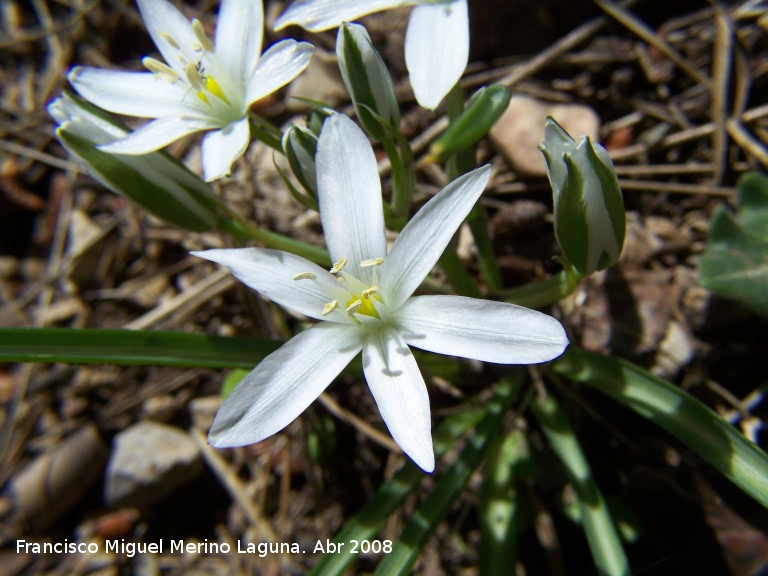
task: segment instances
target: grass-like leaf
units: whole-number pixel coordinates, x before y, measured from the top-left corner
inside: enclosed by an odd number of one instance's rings
[[[352,518],[336,536],[333,543],[345,543],[344,553],[325,553],[311,571],[310,576],[337,576],[344,573],[348,566],[357,558],[356,554],[349,553],[351,541],[371,540],[380,531],[389,515],[399,507],[424,477],[424,472],[409,461],[391,478],[381,485],[377,492],[360,512]],[[460,437],[478,424],[486,413],[485,409],[476,408],[462,411],[445,419],[433,433],[433,439],[435,454],[438,459],[449,450]]]
[[[278,348],[282,342],[260,338],[211,336],[200,334],[159,331],[47,328],[0,328],[0,362],[58,362],[74,364],[99,364],[146,365],[215,368],[252,368],[267,355]]]
[[[468,440],[466,445],[456,461],[439,481],[421,506],[408,521],[399,539],[395,542],[391,553],[385,556],[375,572],[376,576],[389,576],[410,574],[411,569],[429,538],[434,532],[440,522],[455,504],[468,482],[471,476],[480,464],[499,431],[503,417],[516,397],[518,386],[509,381],[503,381],[496,386],[494,395],[488,405],[486,416]]]
[[[602,393],[607,395],[663,428],[681,441],[741,489],[768,509],[768,455],[704,404],[674,384],[657,377],[628,361],[587,352],[572,346],[566,353],[552,365],[554,370],[566,378],[589,386]]]
[[[624,576],[629,574],[629,564],[618,533],[602,494],[594,480],[591,470],[579,442],[564,413],[552,396],[537,398],[531,407],[551,446],[563,465],[578,500],[581,513],[581,520],[598,573],[604,576]]]

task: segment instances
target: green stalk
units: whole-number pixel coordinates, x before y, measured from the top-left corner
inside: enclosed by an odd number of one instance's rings
[[[529,308],[543,308],[561,300],[574,292],[579,279],[584,277],[574,270],[570,264],[566,263],[566,269],[542,281],[521,286],[499,292],[495,295],[504,301]]]
[[[487,288],[489,292],[495,292],[499,291],[503,288],[503,284],[497,262],[492,242],[488,233],[488,224],[486,211],[480,201],[471,210],[467,220],[471,231],[473,235],[478,252],[480,269]]]
[[[551,446],[563,465],[578,500],[581,513],[581,519],[595,564],[601,576],[625,576],[629,574],[629,565],[620,538],[602,494],[594,481],[590,467],[575,434],[571,428],[565,415],[551,395],[545,397],[540,395],[531,405],[532,410],[549,441]]]
[[[264,118],[252,112],[249,115],[249,125],[251,135],[280,153],[284,154],[282,146],[282,131],[276,126]]]
[[[496,291],[501,290],[503,286],[492,243],[488,233],[487,216],[483,205],[478,201],[469,214],[467,220],[478,251],[481,274],[489,291]],[[449,182],[476,168],[476,145],[472,144],[450,156],[446,164],[446,173]],[[447,115],[452,123],[464,113],[464,94],[458,82],[448,94],[446,99]]]
[[[482,298],[482,294],[476,284],[472,277],[463,266],[457,254],[454,240],[452,240],[438,261],[439,266],[445,274],[452,288],[457,294],[477,298]]]
[[[628,361],[587,352],[572,346],[563,356],[552,364],[552,370],[566,378],[589,386],[619,402],[658,425],[676,437],[742,490],[768,509],[768,455],[703,403],[672,383],[657,377]]]
[[[261,242],[269,248],[281,250],[303,257],[322,266],[331,267],[330,257],[325,249],[273,232],[264,230],[254,227],[234,212],[228,211],[227,216],[220,219],[217,223],[217,228],[222,231],[228,232],[239,238],[247,237]]]
[[[389,219],[387,223],[390,228],[398,230],[404,226],[408,217],[415,187],[415,176],[412,153],[406,141],[407,149],[398,150],[395,144],[395,139],[386,133],[381,142],[390,161],[393,180],[393,184],[390,205]]]

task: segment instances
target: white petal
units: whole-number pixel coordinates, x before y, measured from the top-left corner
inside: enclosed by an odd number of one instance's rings
[[[110,143],[125,136],[129,132],[119,127],[92,111],[81,103],[81,99],[77,99],[65,92],[61,97],[57,98],[47,106],[47,110],[64,130],[88,139],[97,145]]]
[[[306,68],[315,49],[311,44],[304,42],[298,42],[292,39],[286,39],[270,47],[263,55],[248,81],[246,101],[251,103],[277,90],[292,80]]]
[[[149,72],[130,72],[101,69],[89,67],[75,67],[68,76],[70,82],[80,95],[97,106],[111,112],[130,116],[155,118],[163,116],[178,114],[185,109],[183,102],[186,90],[180,86],[158,77]]]
[[[461,77],[467,65],[469,53],[469,24],[466,0],[456,0],[450,3],[420,4],[413,9],[406,34],[405,47],[405,59],[415,97],[421,106],[434,110]]]
[[[193,47],[199,43],[192,29],[191,21],[167,0],[136,0],[146,27],[155,44],[168,65],[183,75],[184,68],[188,63],[197,61],[202,54],[194,51]],[[179,53],[183,54],[186,60],[185,62],[179,61]],[[173,46],[172,42],[176,43],[178,47]]]
[[[425,383],[410,349],[394,328],[386,328],[370,335],[363,349],[363,366],[366,379],[384,420],[394,440],[409,457],[421,468],[427,472],[433,472],[435,464],[431,434],[431,425],[429,399]]]
[[[296,0],[291,5],[275,22],[274,29],[279,30],[292,24],[300,25],[307,30],[317,32],[337,27],[344,21],[351,21],[365,15],[390,8],[415,3],[408,0]]]
[[[223,0],[218,15],[215,36],[215,51],[219,61],[227,70],[229,76],[242,82],[241,90],[245,91],[249,79],[260,58],[262,45],[264,21],[263,6],[261,0]]]
[[[405,227],[395,241],[389,254],[378,271],[379,285],[390,309],[395,309],[405,302],[426,276],[442,254],[449,241],[480,196],[490,176],[490,166],[486,165],[464,175],[453,181],[421,208]]]
[[[412,346],[437,353],[475,359],[488,362],[507,364],[528,364],[548,361],[558,357],[568,345],[568,339],[562,326],[556,319],[537,311],[506,303],[455,296],[421,296],[410,299],[398,312],[398,324],[401,335]]]
[[[340,289],[338,281],[328,271],[305,259],[283,251],[255,248],[242,248],[240,249],[216,249],[204,251],[192,252],[193,255],[227,266],[240,281],[280,305],[315,319],[345,322],[351,322],[344,313],[332,314],[325,317],[321,314],[326,303],[333,299],[342,298],[349,295]],[[310,272],[317,278],[293,280],[294,275]]]
[[[139,155],[157,150],[182,137],[195,132],[211,128],[208,123],[198,119],[183,118],[176,116],[168,116],[151,121],[128,135],[124,138],[99,147],[103,151],[119,154]]]
[[[248,145],[250,139],[249,122],[247,116],[239,121],[228,125],[219,130],[206,134],[202,142],[202,159],[204,178],[208,182],[231,174],[231,166],[244,152]]]
[[[334,114],[325,121],[319,138],[316,165],[320,214],[327,245],[331,257],[334,262],[345,256],[348,261],[346,270],[364,281],[370,273],[359,267],[359,261],[386,256],[381,187],[376,160],[371,146],[363,131],[351,120],[342,114]]]
[[[281,430],[296,418],[311,404],[358,353],[361,349],[359,336],[354,327],[336,324],[323,323],[311,327],[290,340],[260,363],[252,372],[247,375],[226,399],[216,416],[209,435],[209,443],[216,447],[229,447],[246,445],[261,441]]]

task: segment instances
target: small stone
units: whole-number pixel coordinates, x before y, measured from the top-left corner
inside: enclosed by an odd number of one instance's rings
[[[107,453],[107,449],[94,425],[89,425],[79,430],[63,440],[50,450],[39,456],[13,475],[8,484],[8,493],[13,501],[16,518],[41,528],[49,526],[78,503],[87,494],[93,483],[101,477]]]
[[[537,146],[544,140],[544,127],[547,116],[552,116],[576,141],[584,134],[597,141],[600,125],[600,121],[596,112],[587,106],[576,104],[556,104],[546,103],[527,96],[515,95],[511,99],[507,109],[491,129],[489,136],[494,146],[505,158],[514,170],[523,176],[536,177],[545,177],[546,173],[544,157]]]
[[[105,499],[109,505],[132,506],[144,506],[160,501],[180,486],[193,480],[202,470],[202,459],[197,443],[183,431],[167,425],[148,421],[143,421],[132,426],[115,437],[106,476]]]

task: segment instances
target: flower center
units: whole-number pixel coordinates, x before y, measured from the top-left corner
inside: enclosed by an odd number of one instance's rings
[[[344,270],[347,259],[343,257],[330,268],[330,273],[335,275],[345,294],[343,297],[333,299],[326,303],[321,313],[323,317],[333,313],[343,313],[355,321],[360,322],[356,316],[361,315],[381,319],[373,302],[374,298],[379,303],[384,302],[378,294],[378,287],[374,285],[367,285]],[[361,267],[379,266],[383,262],[383,258],[374,258],[360,262]],[[317,276],[308,272],[293,275],[293,280],[314,280]]]
[[[168,33],[160,33],[161,37],[176,51],[176,56],[183,67],[183,75],[168,65],[148,56],[142,59],[143,65],[157,77],[165,80],[173,84],[179,81],[186,82],[190,88],[183,98],[191,91],[195,91],[197,97],[210,107],[220,108],[222,103],[229,107],[233,106],[219,84],[206,67],[205,61],[214,49],[214,45],[207,36],[199,20],[195,19],[192,22],[192,29],[197,40],[191,47],[194,56],[190,61],[189,50],[183,50],[177,40]],[[217,104],[216,100],[211,100],[211,95],[221,102]]]

